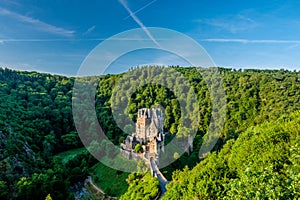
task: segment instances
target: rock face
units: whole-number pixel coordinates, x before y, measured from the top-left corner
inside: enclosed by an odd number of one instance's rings
[[[17,134],[7,125],[6,130],[7,131],[0,131],[0,161],[1,173],[7,173],[14,174],[20,176],[27,176],[29,175],[32,168],[28,163],[32,164],[30,165],[35,165],[36,158],[34,153],[25,139]]]

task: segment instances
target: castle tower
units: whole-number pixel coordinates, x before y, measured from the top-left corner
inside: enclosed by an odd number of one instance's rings
[[[133,150],[134,146],[138,143],[142,145],[145,150],[145,152],[148,152],[157,156],[162,152],[164,152],[164,144],[165,136],[163,130],[163,123],[164,121],[162,111],[160,108],[152,108],[150,109],[144,108],[138,110],[138,115],[136,125],[136,132],[131,135],[132,136],[127,136],[124,142],[123,148],[129,150]]]
[[[146,143],[147,143],[147,128],[151,122],[151,113],[149,109],[143,108],[138,110],[138,116],[136,126],[136,132],[137,138],[139,138],[141,140],[143,144]]]

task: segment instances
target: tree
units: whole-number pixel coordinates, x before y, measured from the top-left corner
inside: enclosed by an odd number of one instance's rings
[[[124,126],[124,132],[128,134],[132,134],[133,133],[135,129],[131,124],[128,124]]]
[[[170,133],[175,134],[177,131],[177,126],[174,122],[171,126],[170,131]]]
[[[175,152],[173,156],[175,160],[179,159],[180,157],[180,156],[178,152]]]
[[[73,148],[79,147],[80,141],[80,139],[77,133],[75,132],[71,132],[71,133],[63,135],[61,137],[63,144],[67,145]]]
[[[137,172],[142,174],[146,172],[147,170],[147,166],[144,160],[139,160],[137,164]]]
[[[287,150],[299,145],[298,133],[299,127],[296,122],[300,115],[290,116],[290,114],[300,109],[300,72],[281,70],[237,70],[218,68],[226,91],[226,100],[227,104],[226,119],[219,142],[215,149],[218,153],[207,157],[197,165],[194,158],[183,155],[175,165],[168,166],[169,175],[176,170],[181,170],[186,165],[193,169],[188,173],[183,173],[182,178],[170,183],[170,198],[179,199],[186,191],[188,200],[192,198],[205,199],[215,199],[218,195],[222,197],[233,193],[225,193],[227,188],[233,188],[234,184],[241,184],[235,189],[241,193],[251,191],[240,188],[249,185],[250,181],[259,181],[256,188],[266,190],[262,185],[268,183],[260,179],[267,176],[277,173],[281,176],[270,181],[283,180],[284,185],[278,185],[277,191],[282,191],[285,198],[299,199],[299,152],[293,154]],[[122,101],[121,97],[113,100],[112,95],[113,89],[119,91],[114,86],[123,75],[106,75],[99,77],[88,77],[77,79],[83,86],[100,83],[101,87],[96,87],[95,104],[88,99],[72,98],[73,92],[91,93],[84,86],[82,90],[71,90],[75,79],[61,76],[31,72],[14,71],[0,68],[0,150],[1,154],[0,187],[0,195],[6,195],[5,189],[10,193],[19,189],[18,199],[44,199],[49,192],[53,199],[67,199],[69,195],[70,178],[72,169],[79,166],[85,166],[78,172],[84,174],[90,166],[95,163],[95,159],[91,156],[84,158],[76,156],[64,165],[60,161],[54,162],[53,155],[66,150],[80,145],[74,134],[75,129],[72,113],[72,102],[80,102],[81,106],[78,111],[84,113],[77,120],[82,121],[85,127],[89,126],[86,140],[90,142],[99,138],[93,125],[89,127],[91,112],[82,112],[95,106],[99,122],[108,138],[116,144],[120,144],[119,138],[125,136],[115,122],[112,116],[111,104],[115,101]],[[211,110],[217,108],[211,104],[211,94],[203,77],[211,74],[211,69],[191,68],[182,68],[175,65],[174,69],[190,82],[191,87],[186,97],[186,101],[181,104],[173,92],[157,84],[137,85],[137,90],[130,98],[127,111],[133,119],[136,118],[136,109],[151,106],[156,103],[162,105],[165,109],[166,116],[164,129],[168,132],[176,134],[182,122],[188,125],[188,121],[181,122],[181,106],[190,113],[198,111],[195,106],[199,103],[199,124],[197,134],[194,141],[195,152],[198,151],[209,128],[210,122],[216,122]],[[144,79],[150,73],[154,74],[160,71],[160,67],[150,66],[145,70],[134,70],[134,77],[140,77],[138,82],[145,83]],[[112,148],[106,147],[106,143],[99,142],[92,145],[101,158],[106,155],[111,156]],[[133,79],[124,80],[124,87],[120,86],[121,93],[124,97],[129,95]],[[182,78],[176,80],[169,76],[164,81],[170,89],[175,82],[181,84]],[[214,77],[210,77],[212,91],[217,92],[218,83]],[[190,96],[193,89],[199,101],[193,101]],[[177,89],[181,91],[188,89],[179,85]],[[269,172],[265,173],[268,166],[274,166]],[[234,145],[228,146],[228,141],[234,141]],[[156,80],[162,80],[163,76],[158,75]],[[276,122],[281,115],[285,115],[280,121]],[[20,181],[20,177],[26,177],[24,182]],[[213,110],[217,115],[222,110]],[[291,161],[292,154],[297,161]],[[50,168],[55,173],[47,173]],[[184,99],[184,95],[180,94],[179,98]],[[133,131],[127,128],[128,134]],[[222,125],[211,123],[217,127]],[[198,124],[191,124],[192,128]],[[216,127],[211,126],[211,131]],[[194,152],[194,157],[199,156]]]
[[[92,141],[88,147],[88,150],[94,154],[100,157],[104,156],[105,154],[106,143],[103,143],[102,141],[101,145],[97,142],[99,141],[93,140],[95,141]]]
[[[110,142],[107,142],[106,147],[106,156],[112,159],[118,154],[118,148],[114,146],[115,145]]]
[[[138,153],[142,153],[143,151],[142,145],[140,144],[136,144],[138,145],[135,145],[134,151]]]
[[[122,135],[119,139],[119,144],[123,143],[125,139],[124,135],[123,137]]]
[[[249,127],[246,131],[242,132],[237,140],[229,140],[219,152],[211,153],[191,170],[186,168],[182,171],[174,171],[171,183],[168,184],[167,191],[162,199],[176,199],[180,198],[185,199],[254,199],[298,199],[300,196],[300,178],[299,174],[300,170],[299,151],[300,153],[299,143],[300,139],[299,135],[300,125],[300,113],[299,111],[289,115],[284,115],[279,119],[266,122],[256,126]]]
[[[126,200],[145,199],[154,199],[158,196],[159,192],[159,180],[156,178],[152,177],[150,173],[147,173],[143,176],[138,176],[134,177],[137,179],[131,181],[128,189],[127,192],[120,197],[120,200]]]
[[[48,195],[47,195],[45,200],[52,200],[51,196],[50,195],[49,193]]]
[[[0,199],[8,199],[8,187],[6,183],[7,182],[1,181],[0,182]]]

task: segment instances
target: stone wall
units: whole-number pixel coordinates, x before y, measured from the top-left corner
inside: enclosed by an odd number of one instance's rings
[[[131,152],[121,149],[120,150],[121,157],[122,155],[123,157],[128,159],[137,161],[143,159],[143,154],[138,154],[134,152]]]
[[[131,157],[131,152],[121,149],[120,148],[120,152],[121,156],[122,156],[127,159],[131,159],[132,155]]]

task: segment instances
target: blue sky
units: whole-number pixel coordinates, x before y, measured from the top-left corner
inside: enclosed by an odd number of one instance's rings
[[[86,1],[74,0],[41,0],[0,0],[0,66],[15,69],[55,73],[74,76],[85,58],[91,50],[104,40],[116,34],[130,29],[144,27],[162,27],[178,31],[191,37],[203,46],[218,66],[241,68],[279,69],[283,68],[300,70],[300,1],[261,1],[253,0],[249,1],[227,0],[222,1],[200,0],[189,0],[185,1],[171,0],[93,0]],[[161,64],[171,65],[184,64],[179,59],[173,58],[165,52],[156,52],[145,50],[145,51],[132,54],[115,62],[128,67],[157,62]],[[118,73],[118,67],[113,71]]]

